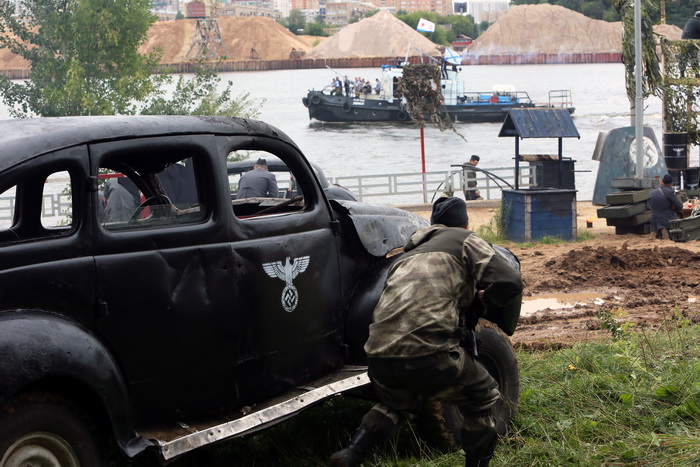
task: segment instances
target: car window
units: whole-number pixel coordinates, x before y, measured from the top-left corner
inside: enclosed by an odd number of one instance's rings
[[[71,176],[68,171],[54,171],[47,174],[35,173],[29,174],[3,190],[0,194],[0,241],[8,242],[40,239],[44,237],[53,237],[66,234],[71,231],[73,224],[73,198],[72,194],[73,186]]]
[[[264,151],[245,151],[231,152],[228,157],[239,161],[230,165],[228,177],[231,197],[234,214],[241,219],[246,219],[266,215],[297,212],[304,209],[305,203],[302,188],[293,173],[281,160],[271,153]]]
[[[176,225],[201,222],[206,216],[205,206],[201,199],[196,173],[197,157],[174,158],[168,154],[160,157],[152,156],[143,166],[134,168],[134,163],[126,156],[122,159],[118,157],[108,158],[99,169],[99,187],[98,218],[102,227],[108,230],[134,230],[166,227]]]

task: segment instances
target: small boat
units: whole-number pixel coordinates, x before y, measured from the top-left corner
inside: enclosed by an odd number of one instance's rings
[[[403,65],[383,65],[380,82],[382,87],[379,93],[367,92],[355,93],[351,85],[350,96],[335,92],[335,88],[328,86],[319,91],[311,90],[301,101],[308,108],[309,118],[325,122],[407,122],[412,120],[406,109],[405,99],[401,98],[395,88],[402,76]],[[514,108],[567,108],[570,114],[574,114],[570,90],[553,90],[549,92],[549,102],[544,104],[535,104],[526,91],[518,91],[512,86],[495,85],[490,92],[464,92],[464,81],[459,79],[459,71],[457,66],[443,66],[441,83],[445,110],[455,122],[503,122],[509,109]]]

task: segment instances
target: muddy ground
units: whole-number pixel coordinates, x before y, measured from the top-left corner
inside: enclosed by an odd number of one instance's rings
[[[577,209],[578,228],[594,236],[586,241],[560,244],[505,245],[519,257],[525,285],[524,302],[519,325],[512,339],[516,346],[532,349],[561,348],[576,342],[592,340],[609,333],[600,326],[609,319],[598,317],[611,312],[628,333],[642,328],[658,329],[665,320],[682,319],[700,322],[700,241],[680,242],[652,239],[647,235],[616,235],[614,228],[606,226],[605,219],[597,219],[597,207],[588,202],[579,202]],[[498,209],[497,204],[475,202],[469,204],[470,226],[474,230],[491,219]],[[592,228],[587,228],[587,220],[592,220]]]

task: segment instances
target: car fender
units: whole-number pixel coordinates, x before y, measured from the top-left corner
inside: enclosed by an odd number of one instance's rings
[[[23,388],[52,378],[69,379],[88,387],[100,401],[108,415],[113,434],[122,450],[131,457],[146,449],[151,444],[146,440],[136,437],[128,399],[125,381],[119,370],[116,362],[106,347],[83,326],[54,313],[38,311],[15,310],[0,313],[0,401],[20,392]]]
[[[334,209],[341,212],[350,219],[365,250],[373,256],[378,257],[383,257],[392,250],[404,246],[414,232],[429,225],[428,221],[414,213],[395,208],[373,205],[346,200],[332,200],[331,203]]]
[[[347,350],[348,363],[354,365],[367,365],[367,358],[363,348],[369,336],[369,326],[372,321],[372,315],[382,293],[389,271],[400,255],[396,255],[377,264],[370,270],[365,273],[355,289],[349,303],[348,313],[346,318],[345,339]]]

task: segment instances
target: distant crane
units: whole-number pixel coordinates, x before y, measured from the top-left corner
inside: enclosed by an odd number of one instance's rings
[[[215,19],[217,7],[217,0],[208,0],[206,3],[202,1],[193,1],[186,4],[186,18],[196,18],[197,22],[192,44],[185,57],[188,60],[194,60],[203,59],[207,60],[230,56],[227,48],[222,39],[218,25],[218,21]],[[206,13],[209,9],[209,15]]]

